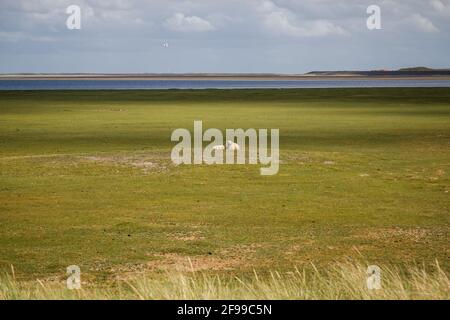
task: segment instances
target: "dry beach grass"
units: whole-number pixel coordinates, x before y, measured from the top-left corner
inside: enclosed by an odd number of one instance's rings
[[[195,271],[193,265],[191,271],[163,273],[156,277],[143,274],[126,280],[118,280],[106,286],[98,287],[84,284],[80,290],[68,290],[63,282],[37,280],[33,282],[18,282],[9,274],[0,278],[0,300],[7,299],[172,299],[185,299],[189,300],[198,299],[250,299],[254,300],[273,299],[291,299],[310,300],[323,299],[332,300],[341,299],[376,300],[380,299],[385,300],[395,299],[406,300],[420,300],[437,299],[448,300],[450,296],[450,281],[447,274],[441,269],[437,263],[428,271],[417,265],[404,270],[396,268],[382,268],[381,289],[373,290],[368,289],[366,283],[367,276],[366,265],[360,262],[338,263],[328,269],[320,270],[313,266],[300,270],[296,268],[290,272],[272,272],[262,275],[255,272],[251,275],[245,277],[217,275],[213,275]]]

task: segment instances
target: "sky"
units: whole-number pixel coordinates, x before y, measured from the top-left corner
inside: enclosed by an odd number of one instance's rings
[[[0,73],[90,73],[275,73],[298,74],[316,70],[367,70],[394,69],[413,66],[424,66],[438,68],[450,68],[450,0],[218,0],[0,0]],[[378,5],[381,11],[381,29],[369,30],[366,23],[369,16],[366,9],[371,5]],[[69,29],[65,23],[70,16],[66,11],[71,4],[80,7],[81,29]]]

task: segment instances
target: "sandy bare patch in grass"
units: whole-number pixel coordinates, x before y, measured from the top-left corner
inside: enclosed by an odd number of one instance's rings
[[[206,255],[191,255],[191,256],[174,253],[155,254],[150,255],[157,260],[150,261],[146,264],[146,268],[152,271],[178,271],[182,272],[193,271],[223,271],[239,269],[252,265],[256,251],[262,246],[256,244],[251,245],[239,245],[220,250],[218,253],[210,253]]]
[[[107,165],[113,165],[130,167],[142,170],[144,173],[161,172],[167,171],[172,165],[169,154],[154,152],[156,153],[127,153],[112,155],[91,155],[69,154],[54,154],[32,155],[1,157],[0,160],[9,161],[22,160],[38,160],[41,162],[53,165],[76,165],[85,162],[97,163]]]
[[[136,168],[142,170],[145,174],[154,172],[158,173],[167,171],[172,164],[166,159],[170,159],[169,155],[155,154],[132,154],[130,155],[126,154],[120,155],[107,155],[87,156],[81,157],[82,160],[86,160],[92,162],[100,163],[108,165],[114,165],[131,167]]]
[[[259,248],[263,248],[264,246],[263,244],[255,243],[256,244],[242,245],[236,245],[222,250],[221,252],[222,254],[231,255],[235,254],[240,255],[247,255],[256,253],[256,252]]]
[[[305,247],[308,247],[313,245],[317,242],[313,240],[304,240],[300,242],[287,247],[284,253],[287,256],[292,256],[297,255],[305,251]]]
[[[281,158],[280,163],[300,164],[310,163],[313,162],[313,161],[310,156],[304,154],[290,153],[283,153],[285,154],[281,154]]]
[[[150,253],[147,255],[153,259],[145,263],[137,264],[124,264],[110,268],[103,268],[99,265],[94,271],[105,271],[113,273],[116,279],[128,279],[132,278],[137,274],[169,272],[227,271],[249,269],[255,266],[255,254],[258,248],[263,246],[254,243],[253,245],[239,245],[202,255],[187,255],[176,253]],[[182,240],[185,241],[194,241],[192,240]]]
[[[390,228],[384,228],[368,229],[360,230],[352,237],[360,239],[388,241],[398,241],[402,240],[404,241],[421,242],[425,241],[430,237],[440,237],[445,236],[445,230],[434,230],[416,227],[417,228],[410,228],[392,227]]]
[[[441,179],[445,177],[446,173],[443,169],[437,169],[429,179],[433,181],[435,181]]]
[[[313,164],[328,167],[332,167],[340,164],[340,161],[344,155],[342,153],[332,152],[312,152],[302,153],[289,151],[287,152],[283,152],[280,157],[281,157],[282,163],[290,164],[309,165]]]
[[[169,237],[176,240],[183,241],[198,241],[204,239],[204,238],[199,231],[195,231],[193,232],[181,232],[173,233],[169,234]]]
[[[242,265],[242,260],[233,258],[227,259],[210,255],[205,255],[187,256],[174,253],[169,253],[154,255],[157,260],[148,262],[147,266],[150,270],[161,271],[174,270],[182,272],[193,271],[203,271],[212,270],[216,271],[223,270],[232,270]]]

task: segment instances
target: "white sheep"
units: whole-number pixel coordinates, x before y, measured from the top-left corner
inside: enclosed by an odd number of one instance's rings
[[[238,144],[233,142],[229,140],[226,143],[225,148],[228,150],[234,150],[232,151],[236,150],[236,151],[240,149],[239,145]]]

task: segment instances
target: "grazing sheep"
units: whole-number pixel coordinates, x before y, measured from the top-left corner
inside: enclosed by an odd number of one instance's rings
[[[233,142],[229,140],[226,143],[225,148],[228,150],[239,150],[240,148],[238,144]]]

